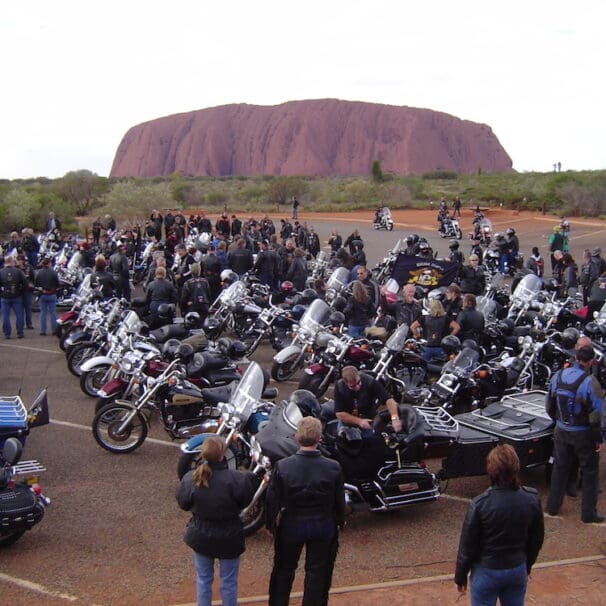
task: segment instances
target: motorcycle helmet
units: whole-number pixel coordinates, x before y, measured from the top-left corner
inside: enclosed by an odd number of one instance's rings
[[[200,326],[200,317],[199,313],[195,312],[188,312],[184,318],[184,323],[186,328],[190,329],[199,328]]]
[[[413,244],[414,242],[415,244],[419,242],[420,238],[418,234],[412,234],[411,236],[413,240]]]
[[[360,452],[362,447],[362,436],[361,431],[358,427],[342,426],[338,431],[336,443],[339,450],[343,453],[353,457],[357,456]]]
[[[405,241],[408,246],[412,245],[414,243],[414,239],[412,235],[410,235],[406,237]]]
[[[292,293],[295,291],[294,284],[290,281],[286,280],[288,281],[283,281],[280,286],[280,291],[283,293],[287,294]]]
[[[352,245],[354,248],[358,250],[362,250],[364,248],[364,244],[362,240],[354,240],[353,242],[352,240]]]
[[[157,310],[157,314],[159,318],[167,319],[171,320],[174,316],[175,310],[175,306],[172,304],[168,304],[164,303],[159,305]]]
[[[298,320],[302,317],[306,310],[305,306],[301,304],[298,304],[293,306],[291,313],[293,319]]]
[[[441,302],[443,302],[446,296],[446,292],[447,288],[445,287],[438,287],[433,289],[427,294],[427,298],[430,299],[436,299],[440,301]]]
[[[497,232],[494,237],[497,240],[503,240],[504,238],[504,237],[503,233],[499,232]]]
[[[461,343],[458,337],[451,335],[447,335],[440,341],[440,346],[444,351],[449,356],[457,353],[461,348]]]
[[[234,340],[230,345],[227,352],[230,359],[234,360],[238,360],[246,356],[246,346],[240,341]]]
[[[506,234],[509,236],[515,235],[515,233],[516,233],[514,228],[509,227],[508,229],[507,227]]]
[[[465,339],[461,344],[461,348],[464,349],[471,349],[477,352],[480,352],[480,349],[478,345],[475,340],[471,339]]]
[[[203,328],[206,334],[211,338],[215,338],[219,333],[221,326],[221,322],[217,319],[213,317],[207,317],[203,323]]]
[[[339,326],[345,323],[346,321],[345,315],[340,311],[336,310],[332,312],[331,312],[329,316],[329,320],[332,326]]]
[[[166,341],[162,348],[162,352],[166,358],[170,359],[174,359],[181,344],[179,340],[174,338]]]
[[[333,300],[332,305],[333,309],[337,310],[338,311],[343,311],[347,303],[347,301],[344,297],[340,296],[338,296]]]
[[[177,349],[176,353],[176,357],[179,357],[183,362],[188,363],[193,358],[194,354],[194,349],[192,345],[188,343],[181,343]]]
[[[449,245],[449,249],[451,250],[455,250],[459,249],[459,242],[456,240],[450,240]]]
[[[300,303],[304,305],[309,305],[312,301],[316,299],[318,295],[317,295],[316,291],[310,288],[305,288],[301,294]]]
[[[149,336],[150,332],[150,328],[148,324],[146,322],[140,321],[139,321],[137,325],[137,331],[139,335],[144,336]]]
[[[304,417],[309,416],[319,418],[322,409],[316,397],[310,391],[302,389],[297,389],[290,395],[288,402],[296,405],[299,409]]]
[[[217,349],[219,352],[226,356],[227,356],[232,343],[231,339],[230,339],[226,337],[221,337],[223,338],[218,339],[216,343]]]
[[[421,251],[425,251],[429,249],[429,245],[427,241],[424,240],[419,243],[419,250]]]
[[[230,285],[237,281],[239,279],[237,274],[231,270],[226,269],[221,272],[220,277],[221,281],[225,284]]]
[[[498,323],[499,328],[504,335],[512,335],[514,331],[515,326],[515,322],[510,318],[505,318]]]
[[[574,349],[576,343],[579,338],[580,334],[577,329],[572,327],[567,327],[561,334],[561,338],[562,346],[566,349]]]
[[[559,225],[554,225],[553,230],[555,232],[559,232],[561,230],[561,226]]]

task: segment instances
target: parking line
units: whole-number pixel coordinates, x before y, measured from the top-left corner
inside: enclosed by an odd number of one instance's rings
[[[7,348],[19,349],[33,351],[40,353],[59,354],[64,354],[64,352],[60,350],[59,351],[55,350],[49,350],[41,348],[25,346],[9,344],[5,343],[0,343],[0,347]]]
[[[83,430],[90,432],[92,430],[90,426],[83,425],[65,421],[55,419],[51,419],[50,422],[52,424]],[[171,442],[158,439],[146,437],[145,442],[178,448],[180,447],[180,444],[170,441]]]
[[[79,601],[80,598],[69,594],[63,593],[48,589],[37,583],[29,581],[3,573],[0,573],[0,581],[4,581],[34,592],[45,595],[72,602]]]

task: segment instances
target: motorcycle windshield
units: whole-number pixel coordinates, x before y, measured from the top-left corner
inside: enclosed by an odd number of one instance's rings
[[[338,291],[349,282],[349,271],[344,267],[339,267],[329,277],[326,285],[327,289],[333,288]]]
[[[71,257],[67,265],[67,269],[71,271],[77,271],[80,267],[84,265],[84,261],[82,253],[78,251]]]
[[[294,429],[296,429],[298,422],[303,418],[303,414],[299,408],[295,403],[289,402],[285,407],[283,411],[283,416],[288,425],[289,425]]]
[[[392,249],[391,252],[392,255],[398,255],[400,251],[405,249],[404,243],[403,243],[402,239],[399,239]]]
[[[391,213],[389,208],[383,206],[382,213],[383,218],[391,220]]]
[[[525,302],[535,299],[537,294],[542,290],[542,279],[535,274],[530,274],[523,277],[517,285],[513,294],[513,298]]]
[[[79,297],[83,297],[89,294],[91,289],[90,283],[91,281],[91,274],[87,274],[79,286],[77,290],[77,294]]]
[[[483,296],[477,297],[476,309],[482,313],[486,321],[492,321],[496,319],[496,315],[497,307],[496,302],[492,299]]]
[[[494,289],[500,289],[504,287],[504,282],[505,278],[503,274],[499,273],[496,273],[492,278],[491,283],[491,287]]]
[[[397,294],[399,290],[399,285],[398,283],[395,279],[391,278],[382,286],[384,293],[388,293]]]
[[[485,233],[490,233],[492,230],[491,221],[485,218],[480,221],[480,229]]]
[[[303,315],[299,324],[300,328],[311,336],[320,330],[328,321],[331,311],[331,309],[325,301],[320,299],[315,299]]]
[[[402,323],[394,333],[390,336],[385,345],[386,348],[393,352],[399,352],[403,350],[409,330],[408,325]]]
[[[252,362],[248,367],[237,386],[230,399],[230,403],[235,408],[235,413],[244,424],[247,421],[254,410],[255,405],[261,400],[264,386],[264,375],[261,367],[257,362]]]
[[[243,298],[246,294],[246,288],[243,282],[237,281],[232,284],[227,288],[219,294],[219,299],[221,303],[226,304],[232,303],[237,301]]]
[[[454,359],[446,363],[443,369],[443,372],[450,372],[455,374],[460,377],[465,377],[478,365],[479,359],[479,353],[471,348],[464,348]]]
[[[121,337],[138,332],[140,325],[140,321],[138,315],[133,311],[127,311],[122,319],[118,332],[118,336]]]
[[[325,263],[327,260],[327,255],[325,251],[321,251],[317,254],[316,258],[316,262],[320,264],[321,263]]]

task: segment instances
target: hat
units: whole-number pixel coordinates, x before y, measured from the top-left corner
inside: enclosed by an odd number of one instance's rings
[[[554,225],[553,230],[555,232],[559,232],[561,228],[559,225]]]
[[[599,256],[601,253],[602,252],[600,247],[595,247],[592,251],[592,256]]]

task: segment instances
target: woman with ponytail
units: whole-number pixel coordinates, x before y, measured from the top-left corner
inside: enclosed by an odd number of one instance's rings
[[[222,606],[237,606],[237,585],[239,558],[245,549],[243,526],[238,515],[250,502],[258,484],[258,478],[252,473],[229,469],[225,458],[226,444],[223,438],[212,436],[204,441],[201,448],[202,463],[195,469],[189,472],[183,477],[176,496],[179,506],[192,514],[185,533],[184,541],[193,551],[197,582],[197,606],[211,606],[212,586],[214,575],[214,560],[218,558],[221,583]]]

